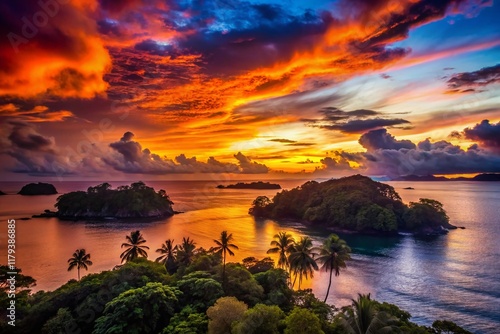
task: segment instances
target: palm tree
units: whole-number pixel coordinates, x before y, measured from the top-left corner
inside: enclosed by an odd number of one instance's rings
[[[147,241],[143,237],[139,230],[130,233],[130,236],[126,236],[127,241],[121,245],[122,248],[126,247],[126,249],[120,256],[122,263],[130,261],[139,257],[147,257],[148,255],[145,249],[149,249],[149,246],[142,245]]]
[[[185,264],[185,265],[189,265],[192,261],[195,251],[196,248],[194,240],[190,239],[189,237],[187,238],[183,237],[182,243],[181,244],[178,248],[177,253],[177,257],[178,261]]]
[[[161,248],[160,248],[155,251],[161,254],[155,261],[164,264],[167,270],[170,274],[174,273],[176,269],[175,258],[178,248],[179,247],[173,245],[174,241],[175,240],[169,239],[168,239],[162,244]]]
[[[366,295],[358,294],[358,300],[352,300],[352,306],[347,308],[341,321],[342,327],[350,334],[361,334],[384,333],[395,333],[399,332],[397,326],[398,320],[396,317],[392,316],[385,312],[378,311],[376,305],[373,300],[370,299],[370,294]]]
[[[340,268],[346,268],[346,261],[350,259],[350,255],[351,249],[347,245],[345,241],[341,239],[335,234],[331,234],[324,242],[322,246],[317,249],[319,253],[316,261],[322,265],[321,268],[330,273],[328,286],[324,302],[326,302],[330,289],[332,281],[332,275],[334,271],[336,276],[340,276]]]
[[[275,247],[270,248],[267,252],[267,254],[274,254],[278,253],[279,255],[278,263],[278,267],[286,270],[289,266],[288,257],[287,257],[291,248],[295,241],[291,234],[284,232],[280,232],[272,237],[277,240],[274,240],[271,241],[270,245]]]
[[[288,261],[290,266],[290,270],[295,276],[294,283],[293,281],[292,288],[298,275],[299,279],[299,291],[301,285],[302,279],[305,275],[306,280],[309,276],[313,278],[313,271],[318,270],[318,266],[314,258],[315,254],[313,251],[313,247],[312,240],[308,237],[303,237],[290,248],[290,253]]]
[[[77,249],[73,254],[73,256],[67,261],[69,265],[68,270],[69,271],[70,271],[76,267],[77,268],[78,276],[78,280],[80,280],[80,268],[82,268],[86,270],[88,270],[88,266],[90,266],[93,264],[90,260],[90,254],[87,254],[85,249]]]
[[[223,231],[222,230],[221,235],[219,240],[214,240],[217,246],[211,249],[216,253],[224,255],[223,256],[223,285],[225,281],[225,271],[226,257],[226,253],[229,253],[230,256],[234,256],[234,252],[230,249],[239,249],[236,245],[231,243],[233,239],[232,233],[228,235],[227,231]]]

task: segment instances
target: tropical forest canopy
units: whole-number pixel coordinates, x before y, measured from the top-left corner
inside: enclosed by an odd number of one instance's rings
[[[250,212],[254,216],[278,219],[282,218],[295,219],[335,228],[363,232],[395,232],[399,230],[422,232],[441,231],[441,227],[450,228],[449,219],[440,202],[429,199],[422,199],[418,202],[410,202],[408,206],[402,202],[401,198],[392,186],[374,181],[367,177],[358,175],[322,182],[308,181],[301,186],[290,190],[284,190],[276,194],[272,200],[265,196],[256,197]]]
[[[169,198],[164,189],[157,192],[152,188],[147,186],[142,182],[136,182],[129,185],[121,186],[116,189],[112,189],[110,183],[104,183],[94,187],[89,187],[87,191],[78,191],[72,192],[59,196],[55,205],[58,210],[59,217],[73,217],[78,218],[82,217],[97,218],[111,217],[120,218],[132,218],[149,217],[170,216],[174,214],[172,207],[173,202]]]
[[[410,321],[412,315],[394,305],[375,301],[368,295],[361,294],[348,306],[339,309],[320,300],[309,290],[294,290],[291,277],[306,273],[317,262],[332,275],[345,266],[337,257],[338,251],[350,252],[349,247],[335,235],[330,235],[320,247],[314,249],[306,236],[295,242],[285,231],[277,234],[271,245],[270,252],[282,252],[285,256],[275,269],[273,259],[246,258],[242,263],[226,263],[225,257],[238,249],[231,235],[223,232],[211,249],[196,248],[194,241],[185,237],[178,246],[169,238],[157,251],[160,255],[155,262],[146,259],[148,247],[139,230],[126,237],[121,258],[127,263],[112,270],[84,276],[79,280],[71,280],[53,292],[29,293],[36,280],[24,275],[17,269],[19,282],[16,289],[16,328],[8,324],[9,286],[0,284],[0,332],[36,333],[92,333],[96,334],[127,333],[210,334],[228,333],[241,334],[260,333],[281,334],[345,334],[350,333],[471,334],[451,321],[435,321],[431,327],[421,326]],[[84,269],[91,265],[90,254],[78,249],[68,261],[70,271],[76,267]],[[0,266],[0,277],[5,277],[10,269],[6,266]]]

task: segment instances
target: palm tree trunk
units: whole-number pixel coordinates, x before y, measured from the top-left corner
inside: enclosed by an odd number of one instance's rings
[[[77,269],[78,275],[78,280],[80,280],[80,268],[78,265]]]
[[[297,274],[295,272],[295,276],[293,281],[292,288],[292,290],[296,282],[297,278]]]
[[[329,284],[327,290],[326,297],[325,295],[324,303],[326,303],[327,297],[328,297],[331,285],[332,279],[333,270],[330,270]]]
[[[223,257],[223,273],[222,278],[223,282],[222,283],[224,289],[225,287],[225,280],[226,282],[225,275],[225,267],[226,257],[226,253],[224,250]]]

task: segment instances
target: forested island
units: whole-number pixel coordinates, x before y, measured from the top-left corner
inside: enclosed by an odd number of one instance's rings
[[[275,184],[267,182],[257,181],[259,182],[243,183],[238,183],[225,186],[223,185],[218,185],[217,188],[222,189],[281,189],[281,187],[279,184]]]
[[[356,175],[338,179],[334,179],[324,182],[308,181],[301,186],[290,190],[284,190],[276,194],[272,200],[265,196],[260,196],[255,199],[249,213],[258,217],[278,219],[293,219],[312,224],[319,224],[337,230],[379,234],[396,233],[400,231],[408,231],[418,234],[426,235],[447,233],[447,229],[457,228],[449,223],[449,219],[441,203],[435,200],[422,198],[419,202],[411,202],[407,206],[391,185],[378,182],[361,175]]]
[[[169,198],[164,189],[157,192],[152,188],[147,186],[142,182],[136,182],[128,186],[121,186],[116,189],[112,189],[109,183],[104,183],[93,187],[89,187],[87,191],[76,191],[65,194],[58,197],[55,206],[58,210],[54,215],[62,219],[104,219],[117,218],[121,219],[132,218],[159,218],[172,216],[175,212],[172,207],[173,202]],[[52,212],[46,210],[46,215]]]
[[[92,266],[91,255],[83,249],[77,249],[68,261],[68,270],[78,269],[78,280],[71,280],[54,291],[29,293],[36,281],[16,267],[15,316],[9,314],[10,296],[9,284],[0,284],[0,333],[14,332],[23,334],[82,333],[105,334],[117,333],[212,334],[333,334],[398,333],[421,334],[472,334],[450,320],[435,320],[431,327],[419,325],[411,321],[411,314],[395,305],[374,300],[369,294],[359,294],[350,305],[338,308],[317,298],[310,289],[300,290],[302,276],[308,277],[321,268],[330,273],[330,279],[344,269],[350,258],[350,247],[335,235],[328,236],[321,246],[313,247],[310,237],[303,237],[297,240],[285,231],[275,235],[268,252],[279,254],[278,268],[271,258],[257,259],[253,257],[246,258],[240,263],[227,263],[226,258],[238,250],[237,241],[225,230],[209,250],[197,246],[194,240],[184,237],[178,246],[169,238],[156,251],[160,255],[155,262],[147,260],[147,242],[138,230],[127,235],[121,248],[126,248],[120,257],[125,264],[108,271],[84,276],[80,280],[80,270]],[[0,267],[0,283],[4,282],[12,269],[4,265]],[[298,276],[299,290],[294,288]]]
[[[47,183],[37,182],[39,183],[31,183],[24,186],[22,188],[18,193],[18,194],[23,195],[27,195],[31,196],[36,195],[51,195],[56,194],[58,193],[54,185]]]

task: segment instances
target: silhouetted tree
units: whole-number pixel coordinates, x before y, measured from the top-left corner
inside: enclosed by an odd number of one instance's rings
[[[346,261],[350,259],[350,255],[351,249],[347,245],[345,241],[341,239],[335,234],[331,234],[324,242],[322,246],[317,249],[319,253],[316,261],[322,265],[321,268],[330,273],[328,286],[324,301],[326,302],[331,286],[332,279],[332,275],[335,271],[335,276],[340,276],[340,268],[346,268]]]
[[[155,261],[164,264],[168,272],[171,274],[175,273],[177,267],[176,262],[176,256],[178,247],[173,245],[174,240],[170,239],[167,239],[164,244],[160,248],[155,251],[161,254]]]
[[[149,247],[144,245],[146,242],[139,230],[130,233],[130,236],[126,236],[127,242],[123,243],[121,247],[126,249],[120,256],[122,263],[135,259],[139,257],[143,257],[147,258],[147,253],[144,249],[149,249]]]
[[[223,283],[224,285],[225,279],[225,273],[226,257],[226,253],[229,253],[230,256],[234,256],[234,252],[230,249],[240,249],[235,245],[230,242],[234,239],[233,238],[232,234],[228,234],[227,231],[222,231],[221,234],[220,239],[213,241],[215,242],[217,246],[212,249],[216,253],[221,253],[223,256],[223,276],[222,274]]]
[[[183,237],[182,243],[181,244],[178,248],[177,254],[177,258],[178,262],[185,264],[186,266],[190,264],[192,261],[195,254],[196,244],[193,239]]]
[[[271,241],[270,245],[275,247],[270,248],[267,252],[267,254],[274,254],[278,253],[279,255],[278,263],[278,267],[287,270],[289,267],[288,257],[291,247],[295,243],[294,239],[291,234],[284,232],[280,232],[274,236],[274,240]]]
[[[312,240],[308,237],[303,237],[290,249],[289,262],[291,271],[295,276],[292,286],[294,286],[296,278],[299,277],[299,283],[298,288],[300,289],[302,279],[305,275],[306,280],[309,276],[313,278],[313,271],[318,270],[318,266],[314,258],[315,254],[313,250]]]
[[[70,271],[75,268],[77,268],[78,276],[78,280],[80,280],[80,269],[82,268],[86,270],[88,270],[88,266],[90,266],[93,264],[90,260],[90,254],[87,254],[85,249],[77,249],[73,254],[73,256],[67,261],[69,265],[68,270],[69,271]]]

